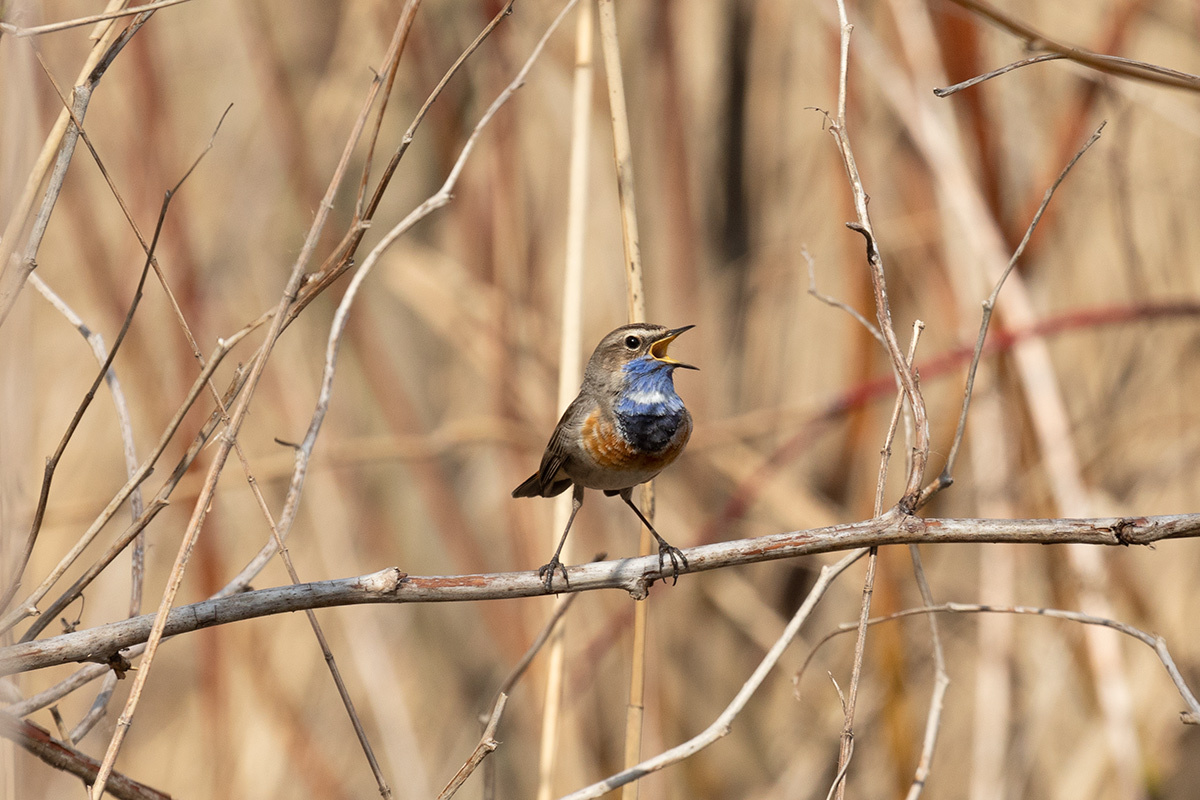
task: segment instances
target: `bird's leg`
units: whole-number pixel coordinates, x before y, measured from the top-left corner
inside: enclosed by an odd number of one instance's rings
[[[681,550],[671,545],[659,535],[653,526],[633,502],[631,496],[633,487],[622,490],[619,494],[622,500],[636,513],[638,517],[658,542],[659,548],[658,557],[660,574],[663,570],[664,555],[671,561],[673,585],[677,582],[680,561],[685,571],[688,567],[687,558]]]
[[[554,573],[556,569],[561,572],[565,585],[570,586],[565,566],[561,564],[559,557],[575,517],[583,502],[584,487],[577,484],[573,486],[572,507],[566,526],[553,556],[549,562],[538,569],[538,575],[543,578],[547,592],[551,591]]]

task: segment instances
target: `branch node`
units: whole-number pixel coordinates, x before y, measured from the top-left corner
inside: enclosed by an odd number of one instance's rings
[[[1134,538],[1129,535],[1129,530],[1136,530],[1137,523],[1130,519],[1126,518],[1122,518],[1107,529],[1112,533],[1118,544],[1126,547],[1138,543]]]

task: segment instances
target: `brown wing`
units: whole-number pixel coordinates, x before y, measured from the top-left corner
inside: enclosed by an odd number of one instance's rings
[[[580,412],[584,404],[582,398],[577,397],[564,412],[544,452],[538,471],[527,479],[513,491],[512,496],[517,497],[555,496],[566,490],[573,483],[561,470],[568,458],[567,441],[571,426],[566,423]]]

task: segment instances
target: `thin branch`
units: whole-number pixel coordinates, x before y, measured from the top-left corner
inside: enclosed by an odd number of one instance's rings
[[[1183,724],[1200,724],[1200,702],[1187,684],[1174,661],[1163,637],[1149,633],[1127,624],[1112,619],[1079,612],[1049,608],[1021,606],[998,606],[986,604],[969,604],[948,602],[942,604],[901,610],[869,621],[871,626],[911,616],[944,613],[998,613],[1055,618],[1091,625],[1110,628],[1140,641],[1155,651],[1181,696],[1188,710],[1180,713]],[[843,624],[816,643],[801,669],[799,675],[803,672],[817,650],[834,637],[855,630],[855,624]]]
[[[882,515],[889,462],[892,454],[892,447],[894,439],[904,406],[905,395],[902,386],[896,397],[888,429],[885,438],[885,442],[880,452],[880,465],[878,470],[876,491],[874,503],[874,512],[875,516]],[[921,334],[926,324],[920,320],[915,320],[910,341],[909,349],[906,356],[906,369],[912,374],[915,354]]]
[[[94,782],[99,766],[97,761],[62,741],[54,739],[46,730],[26,720],[22,720],[5,713],[0,713],[0,735],[11,740],[52,767],[77,776],[87,784]],[[108,792],[120,800],[170,800],[170,796],[131,779],[120,773],[114,772],[110,779]]]
[[[982,355],[992,315],[1000,293],[1007,279],[1012,272],[1036,229],[1055,192],[1081,157],[1100,137],[1107,122],[1101,124],[1067,164],[1046,192],[1020,243],[1009,260],[1007,267],[998,278],[989,297],[984,302],[980,327],[972,357],[969,365],[961,410],[953,441],[944,467],[939,476],[922,490],[917,504],[918,508],[926,504],[932,496],[953,483],[953,473],[964,433],[978,366]]]
[[[833,565],[823,566],[817,580],[803,603],[791,619],[778,639],[727,707],[704,731],[691,739],[652,758],[643,761],[604,780],[565,796],[562,800],[584,800],[601,797],[605,793],[683,760],[698,752],[729,733],[733,723],[792,641],[817,604],[834,580],[857,559],[861,558],[865,551],[859,550],[849,554]]]
[[[860,615],[855,642],[850,685],[847,694],[842,700],[843,714],[843,727],[840,735],[838,761],[838,773],[828,795],[839,800],[844,796],[848,771],[853,753],[854,739],[853,723],[865,649],[866,633],[873,593],[875,575],[877,567],[877,547],[871,547],[868,551],[867,567],[863,585]]]
[[[30,558],[43,521],[49,498],[49,493],[58,464],[97,391],[101,382],[105,380],[121,344],[124,340],[142,297],[145,283],[151,265],[147,257],[127,313],[113,345],[92,384],[76,410],[54,453],[47,459],[37,505],[26,540],[0,602],[0,610],[7,608],[19,588],[22,576]],[[171,193],[168,192],[161,209],[152,247],[156,243],[169,205]]]
[[[184,3],[191,0],[158,0],[142,5],[129,7],[111,12],[92,15],[59,22],[29,27],[21,27],[5,22],[0,22],[0,31],[18,38],[30,37],[55,32],[134,15]]]
[[[846,303],[823,293],[818,290],[816,281],[814,260],[806,246],[801,246],[801,256],[806,260],[809,281],[808,286],[808,293],[820,302],[843,311],[851,316],[861,325],[886,349],[887,345],[885,340],[875,325],[868,320],[858,311]]]
[[[515,685],[525,673],[536,655],[559,629],[559,623],[579,595],[565,595],[557,602],[549,619],[527,650],[502,683],[489,713],[480,717],[485,726],[480,742],[468,759],[438,796],[438,800],[449,800],[480,764],[486,756],[496,749],[498,743],[493,739],[508,699]],[[602,554],[595,561],[603,559]]]
[[[847,692],[842,698],[844,722],[839,744],[838,772],[828,794],[840,800],[844,795],[846,778],[854,748],[854,737],[853,726],[865,648],[867,628],[873,594],[874,580],[877,567],[877,547],[870,547],[869,552],[860,608],[860,615],[854,650],[850,684]],[[881,449],[874,508],[876,518],[882,514],[885,489],[892,444],[904,406],[905,394],[902,387],[897,393],[884,445]],[[905,369],[911,373],[916,350],[924,324],[918,319],[914,324]]]
[[[933,93],[940,98],[944,98],[961,91],[1020,68],[1048,61],[1066,58],[1063,54],[1057,53],[1044,54],[1021,60],[1012,63],[945,88],[933,88]]]
[[[930,613],[927,617],[929,625],[935,672],[934,688],[931,694],[921,755],[906,800],[918,800],[922,792],[931,770],[932,760],[940,728],[945,695],[950,683],[936,615]],[[933,597],[925,573],[918,545],[910,544],[909,549],[916,581],[924,604],[928,607],[933,606]]]
[[[911,407],[915,439],[911,452],[906,487],[896,509],[911,514],[919,497],[929,450],[929,431],[925,405],[910,361],[901,351],[892,320],[883,263],[869,217],[868,198],[859,173],[847,130],[846,102],[850,38],[853,28],[848,19],[844,0],[837,0],[840,35],[837,118],[829,121],[829,130],[833,136],[845,167],[857,220],[846,225],[861,234],[866,241],[867,260],[876,306],[878,329],[892,362],[893,372],[903,390],[897,398],[893,420],[883,452],[875,505],[875,516],[880,517],[891,439],[906,396]],[[872,547],[868,558],[850,686],[844,709],[844,723],[839,745],[838,774],[831,791],[836,800],[844,798],[847,770],[853,751],[853,723],[859,683],[877,559],[876,549]],[[915,349],[920,327],[916,327],[912,341]]]
[[[1022,21],[982,0],[949,0],[953,3],[986,19],[1024,41],[1029,48],[1050,51],[1094,70],[1123,77],[1131,78],[1194,91],[1200,91],[1200,76],[1148,63],[1094,52],[1065,43],[1046,36]]]
[[[468,759],[438,796],[437,800],[449,800],[486,757],[497,748],[499,743],[493,738],[509,696],[502,692],[499,696],[494,707],[489,721],[483,733],[479,743]]]
[[[1170,539],[1200,537],[1200,514],[1129,518],[1056,519],[923,519],[893,509],[882,516],[859,522],[698,546],[684,550],[689,562],[689,574],[733,566],[876,546],[903,544],[968,543],[1078,544],[1117,546],[1146,545]],[[393,568],[363,576],[250,591],[171,609],[164,622],[163,634],[173,635],[257,617],[306,609],[372,603],[459,602],[541,596],[548,594],[536,571],[448,576],[410,576]],[[124,649],[148,640],[155,615],[145,615],[59,636],[0,648],[0,676],[78,661],[108,662]],[[569,566],[569,586],[555,587],[557,593],[618,589],[641,597],[652,583],[669,577],[669,565],[662,569],[654,555]]]
[[[414,138],[417,130],[425,118],[433,103],[441,94],[449,82],[472,54],[477,50],[499,24],[512,13],[512,6],[516,0],[509,0],[504,5],[464,51],[460,54],[427,97],[405,132],[398,147],[386,167],[365,210],[361,210],[361,196],[359,201],[360,215],[363,219],[371,219],[377,209],[383,194],[400,162]],[[364,171],[363,181],[365,186],[366,175]]]
[[[28,277],[36,267],[36,256],[53,210],[56,204],[78,140],[78,132],[94,89],[116,57],[155,11],[141,12],[104,50],[89,57],[90,70],[76,88],[71,110],[62,112],[44,147],[43,155],[28,182],[23,195],[11,217],[0,242],[0,327],[5,321]],[[21,257],[16,258],[16,240],[32,205],[32,196],[40,182],[39,170],[44,166],[48,167],[48,150],[58,146],[54,169]],[[56,135],[62,138],[55,143]],[[75,122],[68,125],[67,119]]]
[[[363,219],[362,203],[374,158],[375,148],[386,110],[390,100],[400,59],[405,49],[417,11],[421,4],[421,0],[406,0],[397,23],[393,36],[394,46],[389,48],[390,59],[386,64],[383,77],[383,86],[381,99],[369,137],[354,208],[356,221]]]
[[[71,549],[35,590],[0,620],[0,631],[9,629],[25,617],[39,613],[36,605],[49,591],[91,543],[136,487],[147,478],[210,377],[230,350],[258,326],[256,321],[227,339],[219,341],[205,368],[196,379],[154,448],[136,472],[117,493]],[[73,588],[81,589],[129,543],[166,504],[166,497],[161,490],[143,513],[98,563],[89,568]],[[176,467],[168,487],[164,486],[167,496],[207,437],[207,432],[203,437],[198,436],[182,469]],[[68,591],[67,595],[56,601],[48,615],[50,619],[76,597],[78,592]],[[40,631],[48,622],[37,621],[33,625]],[[242,376],[233,380],[239,387]]]
[[[876,303],[876,316],[896,375],[903,386],[912,410],[916,435],[907,484],[899,505],[906,511],[911,511],[918,500],[929,450],[929,431],[925,405],[911,370],[907,366],[894,329],[887,292],[884,267],[870,221],[867,196],[860,177],[848,134],[846,116],[846,86],[850,35],[853,29],[846,15],[844,0],[836,0],[841,28],[838,106],[838,118],[832,119],[826,114],[827,123],[842,159],[850,186],[857,220],[846,224],[865,238],[868,265]]]
[[[384,194],[402,158],[429,109],[468,57],[475,52],[485,39],[505,16],[502,9],[451,66],[428,96],[407,130],[397,150],[389,161],[379,180],[365,209],[360,209],[361,197],[356,203],[357,222],[347,233],[344,239],[316,272],[307,275],[299,296],[288,313],[288,322],[319,294],[353,266],[353,257],[381,202]],[[362,181],[368,176],[364,169]],[[364,188],[364,184],[360,186],[360,195]]]

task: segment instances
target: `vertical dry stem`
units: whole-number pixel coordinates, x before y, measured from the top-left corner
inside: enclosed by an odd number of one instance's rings
[[[628,316],[630,322],[645,321],[646,313],[636,209],[632,149],[619,46],[615,4],[614,0],[598,0],[600,35],[609,95],[622,226],[626,276]],[[640,760],[641,742],[644,713],[645,659],[648,604],[639,602],[635,606],[629,701],[627,706],[624,757],[625,766],[631,766]],[[644,485],[642,493],[642,508],[648,519],[652,520],[654,513],[654,489],[652,480]],[[649,531],[643,526],[641,530],[639,553],[644,556],[651,553],[653,545]],[[623,800],[637,800],[639,784],[635,781],[625,786],[622,793]]]
[[[592,2],[584,2],[579,6],[577,18],[566,242],[561,320],[561,335],[557,408],[560,414],[575,397],[582,373],[582,278],[584,270],[588,203],[588,168],[591,134],[594,20]],[[549,653],[538,770],[538,800],[549,800],[553,791],[553,777],[557,761],[558,731],[561,720],[562,690],[565,678],[565,645],[566,623],[555,628]],[[572,497],[564,493],[555,501],[549,548],[554,547],[569,518]],[[561,558],[564,563],[572,563],[572,544],[569,538],[564,544]],[[555,615],[575,595],[555,598]]]

